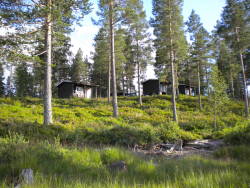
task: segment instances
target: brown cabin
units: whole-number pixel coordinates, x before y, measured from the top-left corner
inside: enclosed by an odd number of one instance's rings
[[[142,83],[143,87],[143,95],[154,95],[171,94],[172,91],[172,87],[170,82],[161,82],[157,79],[151,79]],[[187,95],[195,96],[196,92],[196,88],[188,85],[186,84],[179,84],[178,89],[180,94]],[[190,92],[191,90],[191,94]]]
[[[83,83],[68,81],[63,81],[57,85],[58,91],[58,97],[61,98],[70,98],[74,97],[85,98],[96,98],[97,96],[97,94],[98,86],[96,85],[87,84]]]

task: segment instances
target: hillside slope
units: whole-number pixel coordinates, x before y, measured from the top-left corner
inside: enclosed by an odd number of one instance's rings
[[[225,107],[220,116],[216,127],[214,127],[212,114],[206,98],[204,96],[204,111],[196,111],[197,98],[193,97],[181,96],[178,100],[179,126],[171,121],[171,105],[169,96],[157,96],[153,97],[144,97],[144,106],[140,108],[135,97],[127,98],[119,98],[120,115],[119,119],[112,118],[112,108],[105,99],[93,100],[73,99],[67,100],[53,99],[54,119],[54,124],[49,126],[42,126],[42,100],[31,98],[20,99],[0,98],[0,184],[2,188],[12,186],[19,181],[18,177],[22,169],[30,168],[34,171],[35,183],[29,187],[135,187],[167,187],[174,188],[179,187],[183,188],[188,187],[245,187],[249,185],[250,153],[249,146],[235,146],[222,148],[209,158],[203,158],[195,156],[183,159],[171,160],[161,157],[149,160],[125,149],[137,145],[151,145],[155,143],[169,142],[181,139],[185,141],[206,138],[225,138],[228,143],[235,144],[247,144],[250,140],[250,123],[243,118],[243,104],[239,102],[232,102]],[[109,164],[121,160],[125,161],[128,170],[120,172],[114,172],[109,169]],[[121,148],[116,146],[126,146]],[[221,158],[226,160],[217,160]]]
[[[179,126],[171,121],[171,104],[169,96],[156,96],[154,97],[143,97],[144,104],[142,108],[137,104],[137,97],[125,98],[119,98],[119,103],[120,117],[116,119],[112,117],[112,107],[107,103],[105,99],[94,100],[72,99],[67,100],[57,99],[53,99],[54,120],[54,124],[48,127],[42,126],[42,100],[31,98],[19,99],[1,98],[0,101],[0,135],[4,136],[10,132],[15,132],[23,135],[29,139],[46,139],[50,140],[59,137],[62,143],[75,144],[102,144],[132,146],[136,144],[149,144],[161,142],[167,142],[179,139],[188,140],[207,138],[222,138],[238,130],[237,127],[243,128],[248,126],[249,122],[245,120],[243,116],[244,110],[243,104],[240,102],[233,101],[228,104],[221,113],[217,121],[217,126],[214,128],[214,118],[206,97],[203,98],[204,104],[204,111],[197,110],[197,97],[180,96],[178,102]]]

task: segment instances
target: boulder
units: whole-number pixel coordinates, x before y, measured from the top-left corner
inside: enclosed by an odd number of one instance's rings
[[[32,169],[24,169],[20,172],[22,173],[20,174],[18,183],[13,187],[17,188],[21,188],[21,185],[24,184],[29,185],[33,184],[34,180],[33,171]]]
[[[118,161],[113,163],[112,163],[108,166],[111,171],[126,171],[127,170],[127,166],[125,162],[123,161]]]
[[[216,149],[224,144],[223,140],[212,140],[209,139],[205,140],[197,140],[189,142],[186,144],[185,145],[185,146],[190,147],[196,148],[197,149],[212,150]]]

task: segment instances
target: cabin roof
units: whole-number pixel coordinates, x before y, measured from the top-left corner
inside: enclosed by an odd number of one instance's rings
[[[74,84],[78,86],[82,86],[93,87],[97,87],[100,85],[95,85],[87,83],[79,82],[75,82],[68,80],[65,80],[61,81],[58,85],[57,83],[57,87],[59,87],[64,84],[67,83]]]
[[[159,79],[149,79],[141,83],[144,84],[151,81],[159,81]],[[170,85],[171,83],[172,82],[160,81],[160,84]],[[189,84],[181,83],[177,84],[183,86],[189,86]],[[191,85],[190,87],[195,88],[195,87]]]
[[[142,84],[152,81],[160,81],[157,79],[149,79],[143,82],[142,83]]]

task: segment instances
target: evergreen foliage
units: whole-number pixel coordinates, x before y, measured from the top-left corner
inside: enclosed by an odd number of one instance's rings
[[[88,83],[89,77],[90,67],[89,63],[87,59],[83,59],[83,53],[81,49],[78,49],[78,51],[73,60],[73,63],[71,69],[71,80],[75,82],[77,82]]]
[[[21,97],[29,96],[33,96],[33,81],[32,76],[28,70],[28,65],[25,63],[19,63],[16,68],[15,73],[14,80],[16,91],[16,96]]]
[[[230,50],[230,55],[236,60],[232,63],[234,67],[240,65],[241,68],[240,71],[236,69],[235,73],[236,73],[237,77],[235,79],[234,86],[233,90],[237,98],[244,98],[245,104],[245,115],[248,116],[249,114],[249,110],[247,92],[247,80],[249,79],[249,75],[246,72],[246,65],[250,58],[247,56],[250,46],[250,29],[249,25],[250,21],[249,17],[249,4],[248,0],[243,0],[241,1],[237,0],[226,0],[226,6],[224,7],[221,19],[217,24],[216,29],[218,35],[219,35],[220,39],[224,40],[227,46]],[[231,89],[233,84],[232,85],[233,81],[231,81]]]
[[[208,90],[208,77],[207,72],[210,68],[210,66],[208,62],[209,54],[209,46],[210,38],[209,34],[205,29],[200,21],[200,17],[196,14],[194,10],[192,10],[191,14],[188,21],[186,22],[187,28],[188,33],[189,32],[190,36],[190,40],[192,41],[190,53],[191,63],[192,61],[191,69],[195,69],[192,72],[197,74],[192,76],[197,81],[195,85],[196,85],[198,89],[199,101],[199,108],[202,109],[202,105],[201,96],[203,94],[205,94],[205,87],[207,92]]]

